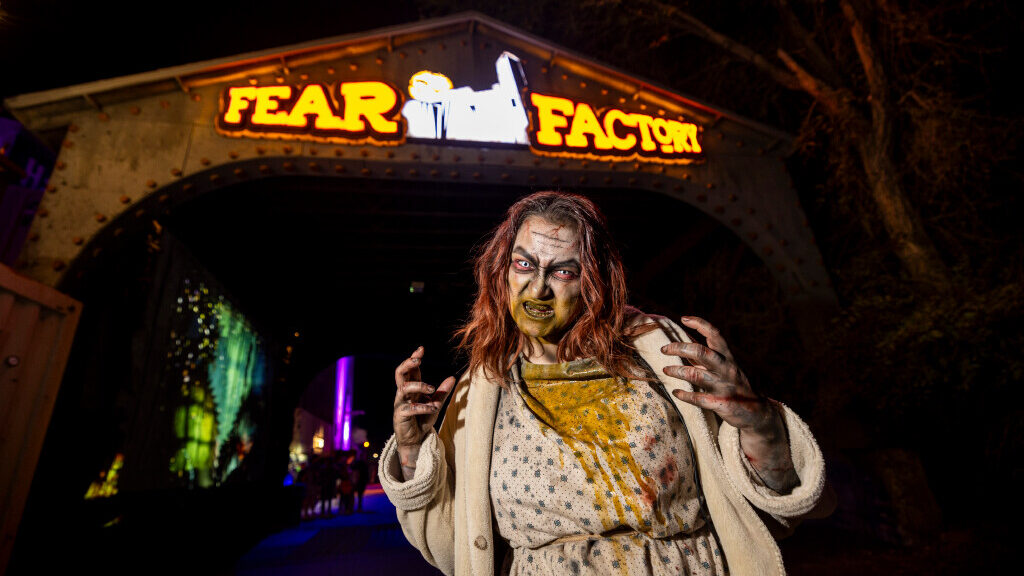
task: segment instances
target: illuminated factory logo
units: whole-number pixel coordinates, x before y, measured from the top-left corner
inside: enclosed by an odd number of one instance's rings
[[[529,141],[527,134],[529,122],[521,96],[526,86],[520,60],[506,51],[496,60],[497,81],[489,90],[475,91],[469,87],[453,88],[452,82],[442,74],[426,71],[415,73],[410,80],[409,91],[411,97],[402,108],[402,114],[407,120],[409,137],[457,141],[501,143],[527,145]]]
[[[408,83],[408,99],[387,83],[376,81],[340,82],[331,89],[317,82],[300,87],[284,85],[233,87],[224,90],[217,127],[225,135],[282,138],[288,137],[349,144],[368,142],[384,145],[399,144],[408,139],[529,146],[536,154],[605,159],[639,159],[673,163],[687,163],[702,158],[701,128],[694,123],[626,111],[615,107],[597,109],[585,102],[529,91],[520,58],[506,51],[495,62],[497,81],[489,89],[477,90],[467,86],[457,87],[442,73],[425,70],[413,74]]]

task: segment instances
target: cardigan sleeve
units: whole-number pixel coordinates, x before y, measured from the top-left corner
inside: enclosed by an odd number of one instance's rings
[[[800,519],[827,516],[835,506],[834,499],[826,486],[824,457],[810,429],[799,416],[784,404],[773,401],[782,415],[787,432],[791,455],[800,483],[790,494],[781,495],[765,485],[750,465],[740,446],[739,430],[723,421],[713,412],[689,405],[677,399],[676,404],[682,413],[698,413],[702,416],[686,421],[698,425],[691,433],[706,434],[710,447],[720,454],[720,461],[728,482],[755,508],[770,516],[785,528],[792,528]],[[645,350],[649,352],[648,362],[660,377],[659,370],[670,363],[660,352],[662,345],[671,341],[692,341],[681,327],[669,319],[658,316],[647,316],[662,329],[640,337],[637,342],[643,341]],[[661,378],[669,388],[676,387],[692,391],[692,385],[684,380]]]
[[[821,502],[826,482],[824,457],[814,437],[806,423],[794,412],[782,403],[773,401],[783,418],[787,433],[792,461],[800,482],[789,494],[782,495],[766,486],[758,476],[742,451],[738,429],[724,422],[720,424],[718,435],[719,444],[726,471],[734,485],[754,507],[767,513],[785,526],[789,526],[792,520],[809,516]]]
[[[449,575],[455,572],[455,539],[454,518],[455,496],[455,454],[454,431],[462,416],[469,380],[465,375],[454,389],[439,431],[431,430],[424,439],[417,460],[414,478],[403,480],[395,436],[390,438],[383,449],[379,463],[379,478],[383,489],[396,508],[398,520],[408,541],[416,547],[430,564]]]

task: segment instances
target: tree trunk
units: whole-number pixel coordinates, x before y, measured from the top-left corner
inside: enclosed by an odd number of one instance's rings
[[[919,215],[913,207],[900,186],[886,136],[877,130],[873,135],[859,140],[856,145],[861,158],[870,192],[897,256],[913,282],[926,292],[945,294],[951,290],[950,280],[946,267],[924,229]]]

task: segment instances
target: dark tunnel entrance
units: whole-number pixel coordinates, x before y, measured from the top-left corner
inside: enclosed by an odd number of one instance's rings
[[[83,566],[104,568],[126,553],[166,556],[169,562],[184,549],[229,561],[263,536],[297,521],[299,500],[286,481],[297,410],[313,394],[307,386],[340,357],[353,357],[357,368],[351,403],[372,450],[390,436],[394,364],[420,344],[426,347],[425,379],[437,381],[462,372],[464,359],[452,353],[451,333],[465,317],[473,295],[472,251],[515,199],[531,191],[525,187],[282,176],[229,187],[192,199],[138,230],[128,230],[108,246],[81,278],[67,280],[60,290],[84,302],[84,311],[27,504],[11,569],[16,574],[20,558],[46,558],[40,552],[60,540],[81,551]],[[809,409],[811,386],[799,378],[799,344],[778,286],[763,262],[734,233],[685,203],[658,193],[621,189],[582,189],[604,210],[627,265],[632,303],[651,314],[706,316],[726,334],[742,365],[762,383],[758,388],[768,395],[783,389],[798,411]],[[257,395],[235,404],[233,422],[246,421],[247,428],[222,442],[215,473],[197,477],[180,458],[215,449],[215,438],[182,437],[180,419],[224,418],[222,392],[209,391],[210,398],[186,394],[180,372],[156,374],[171,359],[184,333],[173,323],[185,282],[201,302],[230,302],[233,318],[245,321],[249,335],[236,340],[263,355],[265,377]],[[115,498],[82,498],[109,473],[119,453],[123,484]],[[336,398],[322,395],[313,403],[328,421]],[[248,443],[247,453],[231,467],[231,451]],[[176,395],[192,398],[186,408],[168,403]],[[182,452],[185,440],[196,444]]]

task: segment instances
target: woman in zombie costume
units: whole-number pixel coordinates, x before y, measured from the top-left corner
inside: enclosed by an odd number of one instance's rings
[[[681,323],[705,337],[706,346],[692,341],[678,324],[628,308],[623,268],[598,209],[585,197],[541,191],[515,203],[476,259],[478,294],[469,322],[458,332],[471,364],[458,383],[451,376],[436,387],[421,381],[422,346],[396,368],[395,433],[383,450],[379,473],[383,488],[396,507],[405,534],[429,562],[447,574],[725,574],[784,574],[783,560],[772,535],[789,530],[799,518],[824,514],[824,460],[809,429],[787,406],[755,394],[718,330],[701,318],[683,317]],[[439,431],[433,428],[446,396],[455,389]]]

